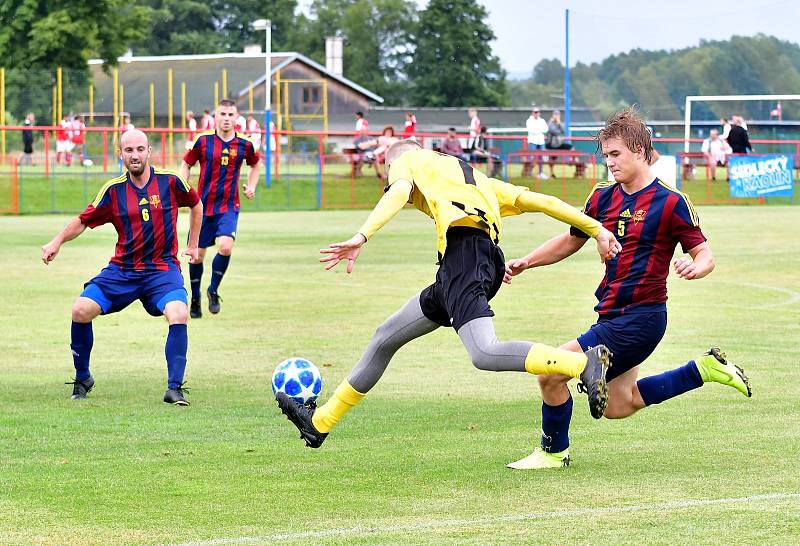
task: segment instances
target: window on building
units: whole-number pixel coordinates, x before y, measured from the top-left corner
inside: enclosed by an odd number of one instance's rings
[[[304,87],[302,90],[302,101],[304,105],[316,105],[320,103],[320,92],[319,87]]]

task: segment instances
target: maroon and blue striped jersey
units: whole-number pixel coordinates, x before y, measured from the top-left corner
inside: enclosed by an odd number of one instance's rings
[[[81,222],[88,227],[93,228],[111,222],[114,226],[118,235],[115,252],[109,263],[118,265],[122,270],[181,270],[178,255],[179,245],[177,231],[178,207],[192,207],[200,201],[197,192],[175,173],[151,168],[149,182],[142,188],[137,188],[130,179],[129,173],[108,181],[100,190],[95,199],[79,216]]]
[[[706,241],[699,225],[699,218],[688,196],[672,188],[657,178],[652,183],[632,194],[627,194],[619,183],[611,182],[597,184],[587,199],[583,210],[587,215],[600,221],[620,242],[622,250],[615,258],[607,262],[605,275],[595,293],[598,301],[595,311],[602,315],[651,311],[655,308],[666,308],[667,294],[666,281],[676,246],[679,242],[684,253]],[[571,235],[584,238],[589,237],[579,230],[572,228]]]
[[[186,152],[183,160],[189,167],[200,161],[200,170],[198,189],[204,208],[204,216],[210,216],[232,211],[238,211],[240,206],[238,184],[241,166],[245,162],[250,166],[257,165],[259,158],[252,142],[244,134],[236,133],[230,141],[223,141],[215,131],[205,131],[196,137],[191,149]]]

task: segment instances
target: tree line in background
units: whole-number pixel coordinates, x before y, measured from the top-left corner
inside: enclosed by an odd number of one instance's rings
[[[82,0],[0,0],[0,57],[6,69],[7,111],[20,117],[22,105],[41,104],[40,112],[49,110],[55,65],[66,69],[79,94],[88,82],[87,59],[95,57],[112,64],[129,48],[137,55],[195,54],[243,51],[247,44],[263,44],[264,34],[251,28],[252,20],[268,17],[272,22],[273,51],[297,51],[324,65],[326,36],[337,35],[344,37],[344,76],[384,97],[387,105],[440,106],[562,106],[564,68],[558,59],[544,59],[534,66],[530,80],[509,81],[490,45],[496,36],[488,25],[486,9],[476,0],[431,0],[421,12],[413,0],[312,0],[307,14],[297,14],[297,0],[143,0],[135,4],[121,0],[86,2]],[[593,107],[598,118],[623,106],[637,102],[649,119],[680,119],[686,94],[755,94],[788,93],[800,88],[800,45],[761,35],[754,37],[734,37],[728,41],[701,41],[700,46],[673,51],[634,50],[591,64],[578,63],[572,70],[572,105]],[[727,114],[732,105],[698,105],[694,117],[711,119]],[[737,110],[749,117],[769,117],[770,104],[742,104]],[[784,108],[785,116],[798,118],[800,105],[787,103]]]
[[[586,64],[578,63],[571,71],[572,105],[595,107],[600,118],[615,110],[633,103],[638,103],[649,120],[683,120],[685,96],[695,95],[791,94],[800,89],[800,45],[758,34],[754,37],[735,36],[725,41],[701,41],[699,46],[670,51],[651,51],[639,49],[608,57],[599,63]],[[564,67],[558,59],[544,59],[535,66],[531,79],[509,83],[513,105],[552,104],[552,95],[563,95]],[[760,101],[753,103],[697,103],[692,110],[692,119],[718,119],[735,111],[753,119],[769,119],[774,103]],[[784,118],[797,119],[800,114],[800,104],[788,101],[782,108]]]

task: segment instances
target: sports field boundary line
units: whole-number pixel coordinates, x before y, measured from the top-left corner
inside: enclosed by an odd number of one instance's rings
[[[320,531],[312,531],[256,536],[246,536],[194,541],[171,545],[175,546],[217,546],[231,544],[240,544],[298,540],[339,536],[348,537],[394,534],[401,532],[466,527],[477,525],[495,525],[504,523],[592,515],[608,515],[655,510],[680,510],[690,508],[729,504],[741,504],[773,500],[800,499],[800,492],[784,492],[731,498],[709,499],[689,499],[662,503],[630,505],[613,507],[550,511],[536,514],[525,514],[501,516],[489,516],[472,519],[432,520],[413,524],[393,525],[382,527],[377,523],[367,526],[359,526],[347,528],[337,528]]]

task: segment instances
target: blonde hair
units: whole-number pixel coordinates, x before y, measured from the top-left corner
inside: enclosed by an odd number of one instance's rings
[[[651,163],[653,151],[652,141],[649,129],[639,115],[635,105],[610,115],[604,126],[596,136],[599,148],[603,142],[613,138],[619,138],[631,152],[637,153],[641,150],[647,163]]]
[[[405,152],[412,149],[421,149],[420,143],[413,139],[405,139],[394,143],[388,147],[385,156],[385,161],[387,165],[391,163]]]

